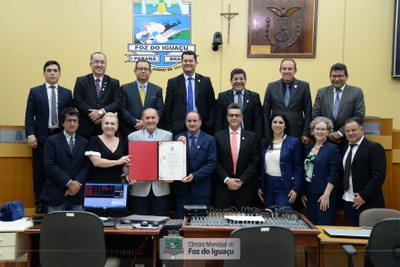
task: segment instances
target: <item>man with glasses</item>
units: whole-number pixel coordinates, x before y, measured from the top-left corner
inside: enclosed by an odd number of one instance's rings
[[[362,89],[347,84],[348,74],[346,65],[341,63],[335,63],[330,70],[330,77],[331,85],[318,90],[313,108],[313,118],[321,116],[331,119],[334,125],[333,132],[328,137],[331,142],[336,143],[343,143],[345,140],[345,136],[344,125],[346,120],[352,119],[362,124],[365,116],[365,104]]]
[[[74,88],[74,105],[78,110],[80,114],[80,123],[79,134],[86,138],[97,135],[102,134],[101,123],[101,118],[108,112],[117,112],[120,107],[121,97],[119,81],[107,75],[105,75],[107,63],[107,57],[101,52],[94,52],[90,57],[90,66],[92,70],[92,73],[77,78]]]
[[[240,210],[243,207],[253,207],[257,190],[259,154],[259,146],[257,136],[254,132],[241,128],[241,124],[243,115],[241,107],[236,103],[232,103],[227,108],[227,119],[229,124],[228,128],[218,132],[215,135],[217,150],[217,177],[215,195],[215,207],[219,209],[234,207]]]
[[[141,119],[142,111],[147,108],[152,108],[156,109],[161,120],[162,120],[164,108],[163,104],[162,89],[161,87],[150,82],[149,81],[152,71],[150,62],[143,60],[136,61],[134,72],[136,76],[136,81],[122,85],[121,90],[122,99],[120,112],[122,120],[121,121],[121,126],[124,137],[126,137],[131,133],[144,127],[144,123]]]

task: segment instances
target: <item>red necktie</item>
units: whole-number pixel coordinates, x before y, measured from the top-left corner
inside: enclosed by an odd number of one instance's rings
[[[234,175],[236,174],[237,162],[238,153],[237,140],[236,134],[238,133],[236,131],[232,131],[231,140],[231,151],[232,157],[233,169]]]

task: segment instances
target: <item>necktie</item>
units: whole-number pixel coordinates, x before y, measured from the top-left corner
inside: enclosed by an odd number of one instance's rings
[[[51,90],[51,119],[52,125],[57,125],[58,123],[57,111],[56,104],[56,99],[55,86],[50,86]]]
[[[285,93],[284,100],[285,107],[288,107],[290,99],[291,94],[290,91],[290,85],[288,84],[286,84],[286,89]]]
[[[143,108],[144,106],[145,98],[145,94],[144,85],[142,84],[141,83],[140,96],[142,104]]]
[[[334,119],[336,119],[338,114],[340,101],[340,94],[342,90],[341,89],[337,89],[335,92],[335,100],[333,108],[333,110],[332,114]]]
[[[349,181],[351,173],[352,154],[352,151],[355,145],[356,144],[350,144],[350,149],[347,157],[345,163],[344,173],[343,178],[343,185],[346,192],[349,188]]]
[[[96,90],[98,97],[100,94],[101,88],[100,83],[100,79],[96,79],[95,82]]]
[[[193,136],[190,136],[191,141],[191,145],[189,150],[190,152],[190,157],[194,157],[193,156],[196,150],[196,136],[192,135]]]
[[[187,102],[188,104],[187,109],[188,107],[188,112],[190,112],[194,110],[193,95],[193,91],[192,82],[191,82],[193,78],[191,77],[189,77],[188,80],[188,95],[187,93],[188,97],[188,101]]]
[[[237,97],[237,103],[242,109],[243,105],[242,93],[236,93]]]
[[[237,159],[238,155],[237,154],[238,150],[237,145],[237,139],[236,135],[237,133],[236,131],[232,131],[231,140],[231,150],[232,158],[233,168],[234,176],[236,173],[237,163]]]
[[[74,146],[74,141],[72,135],[69,140],[69,143],[68,144],[71,152],[73,152]]]

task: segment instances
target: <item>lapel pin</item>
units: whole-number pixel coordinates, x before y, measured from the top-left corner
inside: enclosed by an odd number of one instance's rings
[[[297,88],[297,84],[293,86],[295,87],[293,88]]]

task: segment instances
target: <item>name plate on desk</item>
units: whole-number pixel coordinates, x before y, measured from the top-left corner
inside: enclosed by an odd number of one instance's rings
[[[381,127],[381,123],[379,122],[364,122],[363,125],[365,131],[365,135],[376,136],[380,136],[381,134],[381,130],[380,132]]]
[[[19,129],[0,129],[0,143],[27,143],[27,139],[26,138],[23,130]]]

